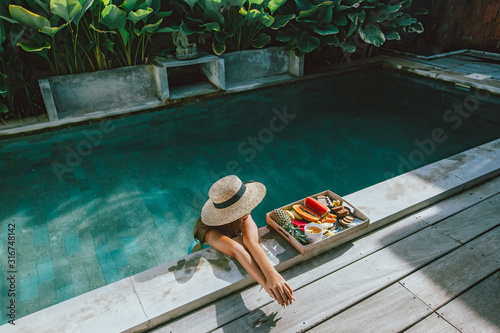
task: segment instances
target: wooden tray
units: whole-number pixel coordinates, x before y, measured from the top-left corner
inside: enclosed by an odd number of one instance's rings
[[[348,236],[354,234],[367,227],[370,222],[369,218],[344,199],[331,191],[328,190],[309,197],[316,198],[319,196],[326,195],[332,200],[339,200],[341,204],[351,208],[352,214],[355,218],[362,220],[363,221],[354,226],[346,228],[336,234],[317,242],[305,245],[302,244],[287,232],[270,217],[271,212],[266,214],[266,222],[272,227],[297,249],[300,253],[304,255],[327,246]],[[291,210],[293,205],[298,204],[303,205],[305,198],[303,199],[282,207],[282,209]],[[338,226],[339,222],[335,225]]]

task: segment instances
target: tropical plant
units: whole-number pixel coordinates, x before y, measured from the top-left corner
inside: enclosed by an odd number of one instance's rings
[[[390,1],[391,5],[385,3],[389,1],[373,0],[335,0],[319,2],[312,0],[296,0],[288,2],[278,10],[282,14],[296,13],[296,19],[291,21],[289,25],[279,31],[276,38],[281,42],[285,42],[290,49],[294,49],[297,55],[302,55],[323,47],[328,46],[337,48],[342,52],[350,54],[357,51],[372,50],[367,45],[379,47],[387,40],[400,40],[400,33],[423,32],[423,26],[414,18],[402,11],[411,5],[411,0]]]
[[[144,63],[146,59],[146,52],[152,35],[156,33],[176,31],[177,27],[171,28],[162,26],[165,17],[170,15],[172,11],[160,11],[160,0],[44,0],[27,1],[28,8],[15,4],[8,5],[11,18],[1,17],[5,20],[19,24],[28,32],[27,37],[16,44],[25,51],[35,53],[46,59],[53,73],[57,75],[67,73],[75,73],[121,66],[127,66]],[[114,57],[116,64],[111,64]]]
[[[295,14],[275,15],[276,10],[287,0],[193,0],[184,0],[189,7],[185,6],[186,15],[180,26],[181,30],[188,35],[196,33],[202,34],[207,32],[212,38],[212,49],[215,54],[219,55],[225,52],[245,50],[252,48],[261,48],[267,45],[271,42],[271,36],[267,33],[270,28],[276,30],[286,25],[289,21],[295,17]]]
[[[100,0],[105,6],[101,13],[100,19],[100,23],[107,27],[117,36],[121,46],[118,50],[121,66],[129,66],[137,64],[143,64],[146,60],[146,51],[150,43],[152,35],[158,33],[170,33],[178,30],[178,26],[162,26],[164,19],[172,14],[172,11],[160,11],[161,7],[160,0],[130,0],[122,1]],[[101,31],[106,34],[111,31]]]
[[[37,87],[32,84],[31,75],[33,71],[31,67],[26,65],[30,59],[23,59],[14,44],[21,38],[24,31],[19,25],[0,20],[0,121],[5,122],[5,120],[16,116],[21,119],[29,115],[33,115],[39,112],[41,108],[41,95]],[[8,11],[4,4],[0,4],[0,16],[8,15]]]

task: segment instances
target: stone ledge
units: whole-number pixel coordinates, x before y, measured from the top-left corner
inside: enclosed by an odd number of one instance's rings
[[[226,94],[237,93],[285,83],[307,80],[354,71],[381,66],[411,73],[424,77],[446,82],[457,83],[484,90],[500,96],[500,81],[492,79],[482,80],[477,80],[466,78],[464,73],[455,72],[417,62],[408,58],[384,56],[377,57],[324,67],[320,73],[312,73],[299,77],[288,73],[258,79],[226,83],[226,90],[216,92],[220,94]],[[158,110],[158,105],[156,101],[154,105],[145,104],[132,109],[96,111],[91,114],[64,118],[53,122],[46,121],[45,117],[40,118],[39,122],[23,126],[0,128],[0,139],[15,136],[25,135],[46,130],[54,130],[69,125],[73,125],[105,118],[133,114],[137,112],[153,112]],[[175,98],[164,107],[171,107],[184,102],[193,96],[186,96],[182,98],[176,93]],[[200,97],[214,93],[217,89],[208,89],[202,86],[198,91]]]
[[[3,332],[51,332],[58,331],[87,332],[96,330],[110,332],[142,332],[180,316],[255,283],[234,259],[224,255],[212,248],[195,253],[92,291],[19,319],[14,326],[7,324],[1,327]],[[261,244],[271,261],[279,271],[284,270],[329,249],[342,244],[400,218],[455,194],[480,182],[500,175],[500,139],[494,141],[442,160],[345,196],[346,200],[354,204],[370,218],[372,222],[369,227],[354,235],[319,251],[305,256],[301,255],[287,242],[273,230],[267,227],[260,228],[259,233]]]

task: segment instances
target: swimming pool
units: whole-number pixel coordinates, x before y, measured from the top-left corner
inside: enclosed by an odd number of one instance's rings
[[[269,193],[252,215],[260,227],[265,224],[265,213],[276,207],[326,189],[345,195],[409,170],[444,158],[499,137],[499,100],[474,91],[464,92],[451,85],[424,80],[388,70],[373,69],[339,76],[311,80],[248,92],[204,99],[163,111],[138,114],[76,127],[0,141],[0,199],[2,248],[7,248],[8,223],[16,223],[18,310],[19,317],[185,255],[192,240],[191,231],[211,184],[223,175],[236,174],[243,180],[253,179],[265,183]],[[7,259],[1,262],[2,294],[2,324],[6,322],[5,305],[8,300]]]

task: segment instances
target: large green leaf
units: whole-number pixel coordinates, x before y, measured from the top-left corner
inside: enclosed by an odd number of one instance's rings
[[[131,35],[125,28],[121,28],[117,30],[119,31],[121,38],[122,36],[122,40],[124,44],[124,45],[128,45],[130,41],[132,36]]]
[[[100,23],[104,24],[106,26],[111,29],[122,29],[125,27],[127,16],[126,12],[112,4],[104,8],[101,15],[101,19]]]
[[[275,39],[281,42],[288,42],[292,40],[296,37],[295,31],[292,29],[285,29],[287,28],[278,30],[278,32]]]
[[[348,22],[347,18],[345,14],[341,12],[335,12],[333,16],[333,23],[338,26],[346,26]]]
[[[152,24],[148,24],[143,27],[140,31],[136,30],[135,32],[138,36],[142,35],[147,32],[148,33],[152,33],[156,32],[159,28],[159,27],[163,20],[161,18],[160,20]]]
[[[170,27],[165,27],[161,28],[156,31],[158,33],[169,33],[176,32],[180,30],[179,26],[172,26]]]
[[[13,24],[19,24],[19,22],[10,18],[0,15],[0,19],[1,19]]]
[[[295,18],[295,14],[289,14],[287,15],[275,15],[274,18],[274,22],[271,26],[271,28],[276,30],[277,29],[284,27],[288,22],[294,18]]]
[[[104,30],[98,29],[92,24],[90,24],[89,27],[92,30],[96,31],[96,32],[105,34],[109,33],[113,34],[117,34],[116,31],[110,30]]]
[[[204,29],[200,28],[198,25],[188,21],[182,21],[179,27],[182,32],[187,35],[190,35],[196,33],[200,33],[200,34],[205,32]]]
[[[127,13],[134,10],[136,7],[138,0],[125,0],[121,6],[120,7],[124,9]]]
[[[299,50],[305,53],[308,53],[312,51],[317,48],[320,44],[320,42],[319,38],[311,35],[306,31],[304,31],[300,36],[297,41],[297,46]]]
[[[336,34],[340,31],[339,30],[336,26],[332,25],[325,25],[322,27],[314,27],[313,30],[320,35],[329,35]]]
[[[52,13],[62,18],[69,23],[82,11],[82,5],[76,0],[50,0],[50,8]]]
[[[286,1],[287,0],[270,0],[268,4],[268,8],[269,8],[271,14],[274,14],[276,10],[280,8]]]
[[[225,43],[221,43],[216,41],[213,41],[212,46],[212,48],[214,52],[216,55],[220,55],[224,53],[226,49],[226,45]]]
[[[190,6],[190,7],[192,11],[194,7],[199,0],[182,0]]]
[[[211,23],[207,23],[200,25],[200,27],[204,27],[206,32],[210,32],[215,31],[213,32],[218,32],[222,29],[220,29],[220,25],[216,22],[209,22]]]
[[[299,12],[299,16],[297,17],[297,21],[303,22],[318,23],[330,23],[333,15],[333,11],[331,7],[326,3],[321,3],[323,4],[313,6],[311,9]]]
[[[252,40],[251,45],[256,48],[262,48],[267,45],[271,41],[271,37],[269,35],[262,32],[261,32]]]
[[[214,33],[214,37],[216,41],[220,43],[224,43],[227,40],[228,36],[225,32],[221,31],[215,31]]]
[[[373,24],[368,24],[359,28],[359,34],[362,40],[369,44],[372,44],[376,46],[376,47],[380,47],[385,41],[385,37],[383,33],[377,25]]]
[[[404,27],[409,26],[412,24],[417,23],[417,19],[414,18],[409,16],[410,15],[405,14],[405,15],[398,17],[393,18],[388,24],[389,26],[397,28],[400,27]]]
[[[39,0],[31,0],[34,1],[47,15],[51,15],[50,6],[49,0],[43,0],[45,1]],[[34,8],[33,4],[29,1],[28,2],[28,7],[32,9]]]
[[[223,7],[223,3],[222,0],[201,0],[200,4],[201,6],[204,10],[204,14],[208,17],[210,21],[223,22],[224,22],[224,18],[222,14],[221,13],[221,8]]]
[[[15,20],[20,24],[28,27],[32,27],[40,30],[45,26],[50,26],[50,23],[48,19],[40,15],[34,13],[20,6],[14,5],[9,5],[9,10],[11,17]]]
[[[52,37],[58,32],[62,29],[68,25],[68,23],[66,23],[58,27],[50,27],[46,26],[41,29],[40,32],[41,32]]]
[[[320,24],[329,24],[332,22],[333,14],[333,10],[331,6],[321,6],[322,10],[319,13],[318,20]]]
[[[336,35],[328,35],[323,37],[324,42],[328,44],[329,45],[337,46],[337,48],[340,44],[340,41],[338,39]]]
[[[146,9],[148,10],[140,9],[136,10],[138,11],[130,11],[127,18],[135,24],[140,21],[146,18],[152,13],[153,13],[153,9],[151,8]]]
[[[420,33],[424,32],[424,28],[422,24],[419,22],[415,23],[414,23],[409,26],[408,31],[410,33]]]
[[[94,0],[78,0],[80,1],[82,6],[82,10],[74,17],[73,22],[76,25],[78,25],[81,19],[86,12],[90,9],[94,2]]]
[[[252,5],[259,5],[263,3],[265,1],[263,0],[248,0],[248,4],[249,4],[248,8],[251,8]]]
[[[385,38],[387,40],[399,40],[401,39],[399,33],[396,31],[391,31],[387,32],[384,32]]]
[[[354,53],[356,50],[356,45],[350,42],[345,42],[347,43],[342,43],[341,46],[343,50],[349,53]]]
[[[256,9],[253,9],[249,11],[245,17],[245,20],[249,25],[255,22],[259,22],[264,25],[264,26],[269,27],[274,23],[274,19],[270,14],[265,12],[261,12]]]
[[[22,43],[20,42],[15,45],[21,47],[24,51],[29,52],[41,52],[45,50],[47,50],[51,48],[51,46],[49,42],[45,42],[42,46],[32,45],[28,42]]]
[[[347,15],[352,22],[357,25],[364,23],[366,15],[366,13],[364,10],[360,10],[359,12],[352,13],[348,13]]]
[[[411,6],[412,2],[412,0],[402,0],[400,4],[401,4],[403,8],[409,8]]]

